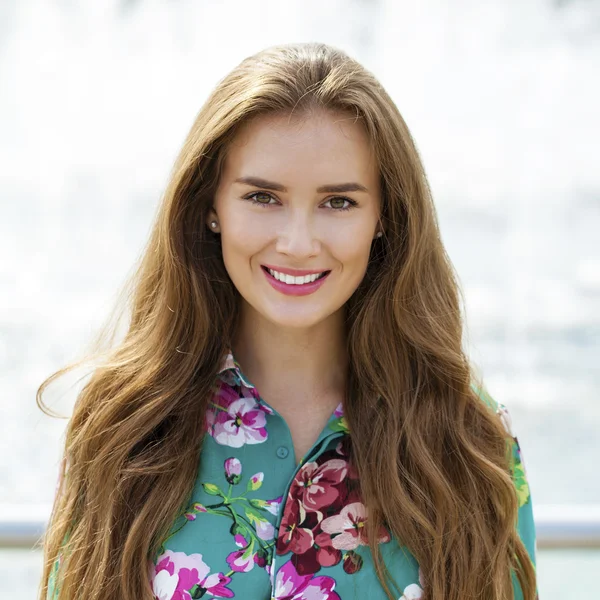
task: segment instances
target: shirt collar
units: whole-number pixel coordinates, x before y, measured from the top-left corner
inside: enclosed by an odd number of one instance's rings
[[[234,382],[237,378],[244,386],[248,388],[260,403],[267,405],[259,396],[255,387],[243,373],[239,364],[235,358],[230,348],[223,358],[217,375],[229,380],[232,375]],[[348,428],[343,409],[342,403],[340,403],[332,414],[326,427],[336,432],[348,433]]]
[[[233,355],[232,351],[228,350],[226,354],[222,360],[218,373],[220,375],[228,371],[228,370],[232,370],[234,375],[238,377],[245,386],[250,389],[255,390],[255,386],[246,378],[242,372],[239,364]]]

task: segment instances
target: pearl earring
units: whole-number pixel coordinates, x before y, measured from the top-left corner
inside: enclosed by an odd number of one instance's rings
[[[376,235],[377,238],[380,238],[383,234],[382,230],[381,232],[380,230]]]
[[[210,224],[210,225],[213,229],[217,227],[218,223],[216,221],[212,221]]]

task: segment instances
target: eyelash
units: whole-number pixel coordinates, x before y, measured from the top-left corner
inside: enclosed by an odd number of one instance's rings
[[[244,196],[243,199],[251,201],[255,205],[259,205],[265,208],[272,205],[257,201],[253,197],[260,194],[269,196],[272,198],[276,198],[268,192],[258,191],[251,194]],[[344,208],[333,208],[331,209],[338,212],[342,211],[346,211],[351,209],[358,205],[357,202],[349,198],[342,196],[336,196],[326,201],[330,201],[336,199],[341,199],[347,201],[351,205]]]

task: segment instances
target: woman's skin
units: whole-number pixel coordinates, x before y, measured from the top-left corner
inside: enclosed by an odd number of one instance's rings
[[[230,147],[211,210],[206,221],[207,228],[220,233],[224,263],[230,277],[242,297],[240,326],[233,344],[233,351],[244,372],[266,401],[283,416],[290,428],[298,461],[312,445],[345,392],[348,358],[344,325],[344,305],[359,285],[366,271],[371,245],[380,227],[378,223],[381,203],[378,168],[369,148],[367,133],[353,115],[318,110],[307,116],[265,115],[247,123],[240,131]],[[324,284],[312,294],[301,296],[286,295],[271,286],[262,268],[264,264],[289,268],[331,272]],[[324,192],[319,187],[357,182],[368,191]],[[275,190],[273,186],[235,182],[249,176],[284,186],[287,191]],[[243,198],[256,192],[255,199],[266,205],[257,205]],[[209,227],[212,220],[218,221],[218,228]],[[340,196],[357,202],[354,207]]]

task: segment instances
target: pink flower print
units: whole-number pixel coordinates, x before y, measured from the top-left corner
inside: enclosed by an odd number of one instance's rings
[[[326,576],[299,575],[290,560],[279,569],[275,578],[274,587],[274,600],[340,600],[339,595],[334,591],[335,585],[335,581],[333,578]]]
[[[264,472],[258,472],[252,476],[248,482],[247,487],[247,491],[255,491],[259,489],[262,485],[264,478]]]
[[[230,567],[230,569],[236,572],[248,572],[254,567],[255,561],[251,546],[248,543],[244,536],[240,534],[236,534],[234,538],[236,545],[243,549],[231,552],[227,557],[226,560]]]
[[[256,444],[264,442],[267,438],[266,421],[266,413],[261,410],[254,397],[240,397],[238,392],[226,384],[222,384],[213,396],[213,402],[206,414],[207,431],[215,440],[219,444],[237,448],[247,444]]]
[[[207,512],[207,509],[200,503],[193,503],[191,511],[184,513],[185,518],[189,520],[189,521],[193,521],[196,520],[196,514],[200,512]]]
[[[199,586],[205,589],[214,596],[220,598],[229,598],[234,597],[234,592],[225,586],[231,581],[231,578],[224,575],[223,573],[219,572],[211,575],[201,582]]]
[[[364,526],[367,519],[367,511],[365,506],[360,502],[355,502],[349,504],[343,508],[339,514],[324,519],[321,523],[321,530],[332,535],[332,543],[333,547],[341,550],[353,550],[360,545],[367,545],[368,543]],[[388,532],[383,527],[378,542],[388,542],[391,538]]]
[[[235,457],[230,457],[224,461],[225,476],[228,483],[235,485],[239,482],[241,478],[242,468],[241,462]]]
[[[334,412],[334,416],[337,418],[344,416],[344,414],[343,405],[341,401],[336,408]]]
[[[338,489],[334,486],[342,482],[348,471],[348,463],[341,459],[330,459],[319,466],[316,462],[308,462],[300,469],[291,485],[289,493],[290,498],[296,498],[301,501],[306,510],[317,511],[321,508],[333,504],[339,495]]]
[[[232,570],[238,572],[249,572],[254,566],[255,563],[260,567],[266,567],[265,553],[261,551],[257,552],[253,552],[253,544],[248,543],[244,536],[240,534],[236,534],[234,538],[236,545],[243,550],[240,550],[231,552],[227,557],[226,560]]]
[[[151,584],[155,598],[159,600],[192,600],[190,590],[196,586],[202,587],[215,596],[230,598],[234,596],[233,592],[226,588],[226,584],[232,579],[220,573],[209,575],[209,568],[203,560],[201,554],[192,554],[188,555],[183,552],[175,552],[168,550],[158,558],[156,565],[151,571]]]
[[[226,560],[229,565],[231,570],[237,572],[249,572],[255,565],[254,555],[249,548],[232,552],[227,556]]]
[[[274,410],[268,405],[263,401],[259,401],[258,406],[258,408],[264,412],[269,415],[273,415],[274,414]]]

